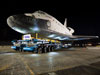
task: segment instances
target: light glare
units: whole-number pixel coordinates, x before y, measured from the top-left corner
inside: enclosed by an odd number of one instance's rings
[[[53,34],[51,35],[47,36],[49,37],[54,37],[56,35]]]
[[[39,31],[39,28],[38,27],[34,27],[33,30],[35,31]]]

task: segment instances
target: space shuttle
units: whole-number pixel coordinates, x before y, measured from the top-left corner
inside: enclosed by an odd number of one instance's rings
[[[32,34],[32,35],[36,33],[38,33],[39,37],[42,38],[47,38],[61,40],[80,40],[91,39],[98,38],[98,36],[76,36],[72,34],[76,31],[72,28],[67,26],[67,17],[65,20],[64,24],[63,24],[57,20],[57,19],[50,15],[44,12],[39,10],[40,11],[37,11],[33,13],[28,13],[16,15],[13,15],[7,18],[7,22],[8,26],[12,28],[14,30],[20,33],[25,34]]]

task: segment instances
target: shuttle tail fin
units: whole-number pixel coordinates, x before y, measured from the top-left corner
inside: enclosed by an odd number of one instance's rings
[[[67,27],[67,18],[65,18],[64,26]]]

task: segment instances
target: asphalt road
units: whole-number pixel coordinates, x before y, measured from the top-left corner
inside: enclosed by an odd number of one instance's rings
[[[10,49],[10,48],[5,49],[7,50],[3,50],[1,47],[0,52],[0,75],[100,75],[100,49],[95,49],[79,48],[62,49],[61,50],[53,52],[46,53],[42,54],[35,54],[28,52],[15,52],[15,51]]]

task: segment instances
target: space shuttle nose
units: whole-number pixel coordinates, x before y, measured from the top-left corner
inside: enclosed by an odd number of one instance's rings
[[[7,22],[8,26],[12,28],[13,29],[18,32],[26,34],[24,33],[32,33],[39,32],[43,30],[47,30],[48,28],[47,23],[50,21],[47,20],[35,18],[34,14],[33,16],[29,16],[21,14],[17,15],[14,15],[7,18]]]
[[[29,29],[33,26],[33,22],[34,18],[32,17],[21,14],[22,15],[14,15],[7,18],[7,22],[8,26],[12,28],[13,29],[18,32],[23,33],[29,32]]]
[[[20,26],[21,28],[23,26],[24,27],[28,25],[33,25],[32,22],[33,24],[32,20],[33,18],[28,16],[22,15],[15,15],[8,17],[7,22],[10,27],[15,27],[13,26],[18,27]]]
[[[11,27],[12,27],[13,17],[14,16],[11,16],[7,18],[7,24]]]

